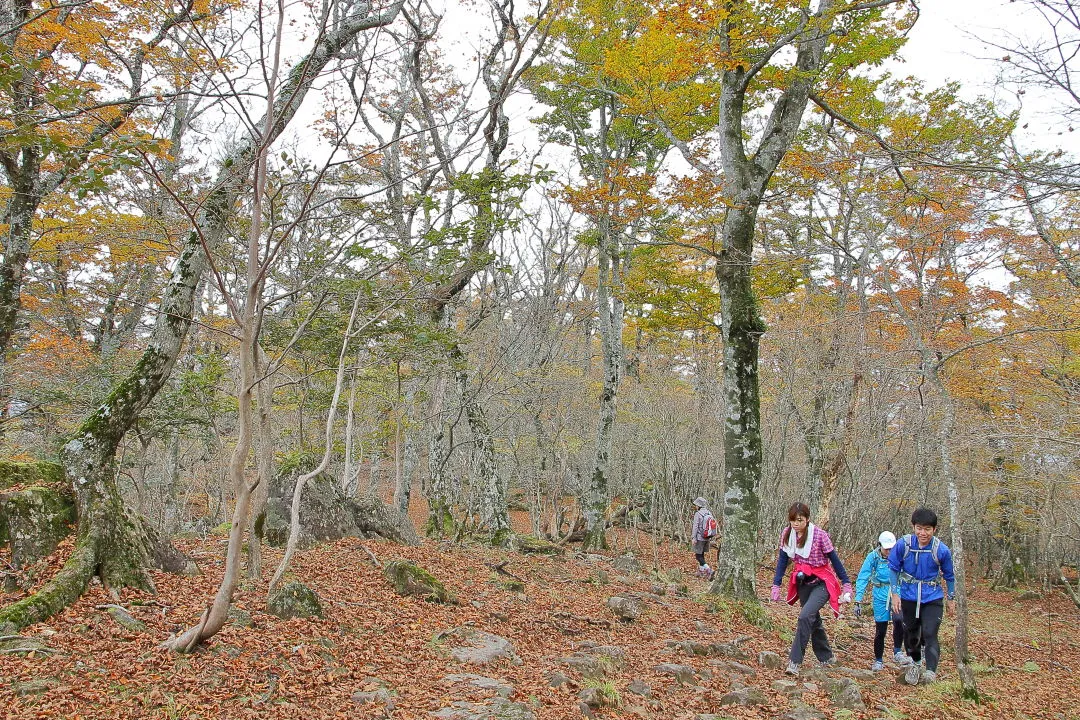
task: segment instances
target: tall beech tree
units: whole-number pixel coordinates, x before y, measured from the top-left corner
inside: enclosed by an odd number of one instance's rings
[[[490,264],[492,243],[511,223],[510,216],[522,192],[534,181],[530,174],[512,174],[506,154],[511,132],[507,103],[547,41],[555,6],[548,2],[537,3],[532,19],[519,16],[513,1],[491,0],[488,6],[496,37],[481,58],[478,77],[486,92],[486,105],[465,124],[465,137],[451,146],[440,131],[434,94],[421,77],[425,62],[418,56],[413,63],[413,89],[417,97],[426,136],[442,180],[451,191],[447,213],[459,202],[468,215],[464,222],[446,223],[433,235],[449,242],[439,250],[426,272],[432,284],[427,308],[433,328],[449,331],[453,306],[476,276]],[[478,383],[461,337],[455,332],[443,332],[443,349],[471,437],[473,480],[477,487],[476,513],[478,529],[492,545],[506,545],[512,536],[504,482],[498,471],[494,437],[481,398],[482,383]],[[431,479],[429,530],[440,535],[453,532],[457,523],[453,515],[452,484],[445,476],[449,452],[443,393],[448,385],[440,379],[428,456]],[[465,151],[478,139],[480,152],[471,156]],[[467,167],[475,163],[481,166],[477,172],[468,172]],[[414,32],[421,37],[425,34],[413,20]],[[457,164],[465,159],[465,170]]]
[[[614,45],[634,36],[647,9],[643,4],[612,4],[601,1],[580,2],[566,11],[555,24],[551,57],[530,76],[530,87],[537,98],[553,108],[540,119],[547,139],[570,148],[582,179],[581,187],[566,187],[565,196],[573,207],[587,217],[592,227],[581,239],[597,248],[597,309],[600,334],[602,384],[599,398],[594,463],[581,503],[585,524],[584,548],[607,548],[606,531],[611,500],[609,488],[620,382],[624,374],[625,354],[623,344],[625,275],[629,271],[635,236],[649,216],[656,214],[657,203],[651,192],[659,165],[669,144],[643,114],[627,112],[621,97],[627,89],[605,69],[606,56]]]
[[[624,99],[630,108],[652,115],[687,162],[702,176],[723,191],[718,247],[713,252],[722,313],[725,481],[723,548],[712,592],[753,599],[760,517],[758,491],[762,462],[759,389],[757,369],[760,338],[765,331],[752,282],[757,217],[772,176],[793,144],[812,92],[853,93],[860,84],[851,81],[858,66],[879,61],[895,52],[914,13],[904,0],[873,0],[851,3],[834,0],[770,0],[752,3],[737,0],[703,8],[698,3],[678,2],[657,7],[639,38],[629,42],[610,60],[630,89]]]

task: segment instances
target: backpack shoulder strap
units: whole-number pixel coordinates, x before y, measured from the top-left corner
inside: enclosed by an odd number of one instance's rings
[[[907,558],[911,551],[912,547],[912,542],[914,538],[914,534],[904,535],[901,539],[904,543],[904,550],[903,554],[901,558],[901,564]]]

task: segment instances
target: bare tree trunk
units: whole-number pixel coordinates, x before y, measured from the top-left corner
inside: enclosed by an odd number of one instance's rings
[[[256,388],[256,410],[258,414],[256,428],[256,462],[257,482],[253,497],[248,532],[248,577],[258,579],[262,577],[262,556],[261,523],[268,499],[269,484],[272,478],[274,463],[274,442],[272,430],[271,416],[274,386],[273,379],[266,374],[270,371],[269,360],[261,346],[257,345],[255,373],[260,380]]]
[[[346,361],[349,345],[353,336],[355,323],[362,294],[357,293],[343,338],[339,357],[334,389],[327,417],[324,438],[324,452],[319,464],[311,471],[302,475],[297,478],[294,488],[290,513],[290,531],[283,557],[270,582],[268,592],[272,592],[277,586],[287,569],[296,549],[300,533],[300,509],[303,490],[306,482],[324,472],[329,463],[333,447],[335,419],[346,372]]]
[[[414,474],[419,463],[419,454],[416,441],[416,433],[410,421],[410,414],[408,410],[414,406],[419,379],[414,377],[409,379],[406,384],[403,418],[405,427],[399,432],[399,438],[401,461],[401,468],[398,476],[394,495],[393,504],[403,516],[407,516],[412,492],[412,483]]]
[[[431,433],[428,437],[428,476],[430,480],[430,487],[428,491],[428,535],[448,537],[453,535],[457,525],[454,519],[454,502],[460,490],[456,482],[447,473],[447,464],[450,460],[450,445],[451,425],[445,416],[446,394],[449,390],[446,378],[440,374],[432,393]]]
[[[976,701],[979,695],[968,645],[968,613],[966,591],[966,558],[963,542],[965,523],[961,509],[951,449],[952,436],[955,425],[955,403],[940,376],[940,368],[934,361],[927,349],[923,348],[923,362],[927,377],[935,389],[942,406],[943,415],[938,432],[939,449],[942,474],[946,483],[949,501],[951,532],[951,548],[954,559],[956,623],[955,646],[957,669],[961,681],[963,697]]]
[[[499,476],[494,443],[489,425],[482,407],[478,401],[477,391],[471,387],[466,358],[458,345],[454,343],[449,352],[450,360],[458,387],[465,415],[473,440],[473,466],[474,480],[477,486],[479,510],[479,528],[486,533],[488,541],[495,546],[504,546],[510,541],[512,530],[509,518],[505,489]]]
[[[582,545],[583,549],[606,549],[608,545],[606,535],[607,513],[610,502],[609,483],[617,408],[618,391],[622,376],[623,354],[622,336],[624,304],[615,291],[619,286],[620,264],[616,240],[611,237],[610,217],[601,220],[602,243],[598,255],[598,271],[597,303],[601,342],[603,383],[600,396],[594,466],[583,500],[583,513],[586,524],[586,534]]]
[[[354,451],[356,383],[356,373],[354,369],[349,378],[349,397],[348,401],[345,434],[344,459],[341,482],[344,495],[349,498],[354,498],[358,484],[357,471],[354,470]]]

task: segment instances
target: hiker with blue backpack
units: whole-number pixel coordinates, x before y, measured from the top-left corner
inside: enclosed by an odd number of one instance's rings
[[[708,504],[704,497],[699,496],[692,502],[696,510],[693,519],[691,533],[692,550],[698,563],[698,577],[711,580],[715,571],[708,565],[705,559],[705,555],[709,550],[711,541],[718,535],[718,524],[708,507]]]
[[[882,531],[879,536],[877,544],[867,556],[862,565],[856,580],[854,615],[861,618],[864,598],[868,585],[871,589],[873,615],[875,623],[875,634],[873,644],[875,658],[871,669],[876,672],[884,669],[884,654],[885,640],[890,620],[893,625],[894,662],[902,666],[910,664],[911,660],[903,650],[904,628],[902,613],[892,610],[890,601],[891,573],[888,563],[889,552],[897,543],[896,535],[889,531]]]
[[[893,611],[902,612],[905,629],[905,645],[912,662],[904,676],[904,681],[910,685],[935,681],[940,655],[938,632],[945,610],[946,596],[950,612],[954,611],[955,580],[952,554],[947,545],[935,536],[938,520],[936,513],[928,508],[919,508],[913,512],[911,519],[913,532],[899,539],[890,552],[888,562],[890,570]],[[925,647],[925,670],[922,665],[922,646]],[[946,589],[942,590],[940,578],[945,579]]]

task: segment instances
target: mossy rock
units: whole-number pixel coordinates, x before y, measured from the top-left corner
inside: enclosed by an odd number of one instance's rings
[[[22,463],[5,460],[0,460],[0,490],[19,485],[63,484],[64,474],[63,467],[57,463],[45,462]]]
[[[442,583],[429,572],[412,563],[405,561],[391,561],[384,568],[384,575],[392,585],[397,593],[402,596],[418,596],[430,602],[450,604],[456,604],[456,601]]]
[[[13,564],[17,567],[23,567],[51,554],[63,539],[72,534],[76,516],[74,503],[70,496],[54,487],[34,486],[18,491],[0,492],[0,544],[10,544]]]
[[[532,535],[515,535],[513,542],[513,549],[524,554],[536,554],[553,556],[564,554],[564,548],[551,542]]]
[[[267,601],[267,611],[271,614],[283,619],[296,618],[316,617],[323,618],[323,612],[320,600],[316,592],[299,581],[290,581],[279,587],[270,594]]]

